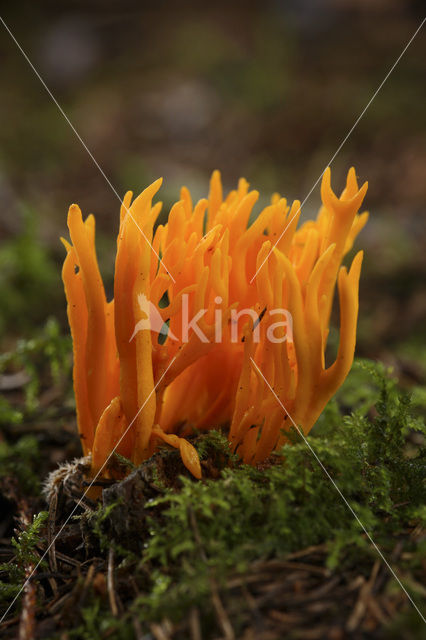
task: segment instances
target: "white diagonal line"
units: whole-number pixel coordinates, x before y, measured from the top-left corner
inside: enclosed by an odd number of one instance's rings
[[[380,91],[387,80],[394,70],[421,29],[426,21],[426,16],[420,24],[406,45],[401,53],[393,64],[367,104],[362,111],[338,147],[336,151],[329,161],[304,199],[297,210],[287,224],[279,237],[251,279],[250,282],[251,285],[258,273],[268,259],[279,242],[289,227],[291,223],[298,214],[303,206],[307,201],[321,179],[327,167],[331,165],[342,148]]]
[[[204,235],[203,235],[197,244],[196,248],[201,245],[201,244],[208,236],[210,234],[214,231],[217,231],[217,227],[215,227],[211,229]]]
[[[0,623],[2,622],[21,594],[44,559],[55,542],[86,496],[90,489],[96,481],[121,442],[149,400],[152,395],[156,390],[158,386],[175,360],[177,356],[174,356],[165,370],[132,420],[104,462],[67,518],[33,569],[1,618]]]
[[[153,247],[143,230],[139,225],[130,211],[124,204],[117,191],[106,174],[99,164],[94,156],[57,100],[36,68],[4,20],[0,15],[0,20],[8,33],[33,71],[56,106],[65,120],[68,124],[93,162],[127,213],[133,221],[140,232],[174,283],[176,282],[159,255]]]
[[[266,378],[252,357],[250,357],[251,361],[284,411],[302,438],[319,465],[340,496],[344,503],[351,513],[366,535],[374,548],[413,606],[426,625],[426,620],[418,607],[385,557],[352,507],[337,484],[328,471],[307,439],[302,431],[296,423],[283,404]]]

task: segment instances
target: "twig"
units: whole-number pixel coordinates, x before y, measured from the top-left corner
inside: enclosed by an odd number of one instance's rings
[[[164,625],[162,625],[155,623],[151,623],[150,628],[151,632],[155,639],[156,640],[170,640],[171,638],[170,633],[169,635],[168,629],[166,629]]]
[[[0,630],[7,627],[12,626],[18,623],[20,619],[20,616],[15,616],[15,617],[8,619],[0,623]]]
[[[54,615],[59,612],[60,609],[63,608],[64,604],[71,599],[75,599],[75,595],[73,591],[71,591],[66,593],[62,596],[56,600],[55,600],[47,605],[46,608],[52,615]]]
[[[281,569],[300,571],[305,571],[312,574],[316,574],[325,577],[330,577],[331,573],[329,569],[315,565],[308,564],[299,562],[293,562],[277,560],[269,561],[267,567],[271,570],[283,570]],[[258,568],[260,569],[265,565],[261,562],[257,563],[254,563],[254,569]]]
[[[220,598],[219,591],[215,578],[210,573],[210,585],[212,598],[212,602],[216,612],[226,640],[235,640],[235,634],[227,613]],[[195,514],[192,508],[188,508],[189,521],[193,531],[195,540],[199,549],[200,555],[203,561],[207,564],[207,557],[202,542],[195,516]]]
[[[385,626],[389,623],[389,619],[378,603],[377,600],[370,595],[366,602],[367,607],[370,612],[375,618],[379,623]]]
[[[92,584],[95,573],[95,564],[91,564],[89,567],[83,586],[79,600],[79,606],[81,607],[83,606],[89,589],[91,584]]]
[[[117,617],[119,613],[114,586],[114,551],[112,545],[109,549],[108,558],[107,583],[108,593],[110,606],[113,617]]]
[[[35,633],[35,620],[36,598],[36,588],[35,583],[29,579],[33,575],[35,566],[33,562],[28,562],[24,568],[25,581],[23,591],[22,608],[20,618],[18,636],[19,640],[33,640]],[[31,523],[30,510],[25,500],[21,499],[19,504],[20,506],[20,521],[23,527],[28,527]]]
[[[136,640],[143,640],[145,636],[144,635],[141,624],[139,620],[136,616],[133,616],[132,619],[133,626],[135,633]]]
[[[47,531],[48,535],[48,550],[49,564],[52,572],[56,573],[58,570],[56,557],[55,536],[55,527],[57,510],[58,500],[58,494],[56,490],[51,493],[49,504],[48,525]]]
[[[304,557],[311,554],[318,553],[326,554],[328,546],[326,543],[318,545],[310,546],[304,549],[291,553],[286,556],[286,560],[295,559],[300,557]]]
[[[63,563],[69,565],[73,567],[78,567],[82,564],[80,562],[58,551],[55,553],[57,560],[59,560]]]
[[[191,635],[191,640],[202,640],[200,621],[199,612],[196,607],[192,607],[190,611],[189,618],[189,624]]]
[[[346,630],[349,632],[353,632],[359,625],[364,616],[367,609],[368,599],[371,598],[371,594],[380,566],[380,560],[375,561],[369,580],[363,584],[359,592],[359,596],[353,611],[346,624]]]

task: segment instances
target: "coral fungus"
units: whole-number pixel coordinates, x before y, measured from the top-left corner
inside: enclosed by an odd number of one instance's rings
[[[186,437],[196,432],[228,424],[230,445],[248,464],[262,461],[285,442],[288,426],[276,396],[305,434],[310,430],[331,396],[343,382],[351,366],[355,349],[359,279],[363,252],[357,253],[348,272],[340,263],[367,220],[368,213],[358,214],[368,184],[359,189],[353,168],[349,171],[346,186],[339,199],[331,190],[329,168],[324,173],[321,190],[322,206],[316,219],[297,228],[301,204],[296,200],[291,207],[277,194],[250,224],[251,213],[259,195],[241,178],[236,189],[224,198],[219,171],[212,174],[209,197],[193,205],[189,191],[184,187],[179,201],[171,208],[167,224],[154,227],[162,204],[151,204],[162,183],[159,179],[132,201],[132,192],[127,193],[122,203],[115,265],[114,300],[107,300],[95,253],[95,221],[91,214],[84,222],[78,205],[71,205],[67,219],[72,245],[64,240],[67,251],[63,272],[74,351],[74,380],[78,425],[84,453],[91,454],[93,475],[101,470],[113,449],[138,465],[164,443],[179,449],[183,462],[196,478],[202,475],[197,453]],[[340,344],[335,362],[326,368],[324,355],[336,282],[340,306]]]

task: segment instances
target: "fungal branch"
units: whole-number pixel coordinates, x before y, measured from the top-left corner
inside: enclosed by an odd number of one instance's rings
[[[289,205],[277,193],[250,225],[249,220],[259,195],[241,178],[236,189],[224,197],[219,171],[212,174],[209,197],[193,205],[189,191],[184,187],[165,224],[154,227],[162,206],[152,202],[163,181],[157,180],[132,201],[133,193],[127,192],[121,208],[114,279],[114,300],[107,302],[95,252],[95,219],[90,215],[84,222],[78,205],[71,205],[67,219],[72,243],[62,240],[67,251],[63,274],[74,353],[74,381],[78,426],[84,454],[91,454],[93,474],[102,468],[113,449],[137,464],[151,456],[162,443],[178,449],[185,465],[197,479],[202,475],[197,452],[187,438],[195,432],[229,424],[229,444],[247,463],[257,464],[285,443],[285,416],[257,370],[258,366],[298,425],[307,434],[331,397],[344,381],[354,357],[362,251],[355,256],[348,272],[341,262],[368,219],[368,213],[358,213],[367,189],[366,183],[359,190],[354,169],[349,170],[345,189],[339,198],[333,193],[327,168],[321,187],[322,206],[317,217],[298,228],[300,202]],[[340,342],[336,361],[326,369],[324,357],[336,284],[340,308]]]

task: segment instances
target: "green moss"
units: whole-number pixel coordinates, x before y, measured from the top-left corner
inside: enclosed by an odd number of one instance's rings
[[[162,484],[160,495],[147,503],[148,517],[139,555],[129,552],[121,542],[105,535],[104,522],[114,516],[114,505],[99,509],[88,522],[92,536],[99,541],[96,554],[114,547],[117,584],[127,580],[130,572],[140,593],[124,601],[125,612],[117,619],[110,615],[108,602],[93,591],[73,628],[67,631],[70,638],[133,638],[135,617],[146,630],[153,621],[186,619],[195,604],[200,614],[203,637],[210,637],[215,624],[211,601],[212,580],[217,584],[226,603],[228,579],[237,573],[244,574],[253,562],[282,557],[311,545],[326,543],[329,568],[369,575],[377,553],[305,443],[295,432],[292,437],[294,443],[283,448],[282,454],[260,468],[243,465],[230,453],[226,438],[219,432],[213,431],[200,437],[196,443],[201,459],[217,469],[217,478],[198,481],[182,476],[172,489]],[[424,544],[406,535],[407,529],[426,522],[426,511],[424,505],[426,470],[425,426],[412,406],[410,396],[400,390],[388,371],[380,364],[360,360],[354,367],[346,383],[327,408],[308,441],[362,523],[386,557],[390,558],[398,540],[403,540],[404,552],[398,560],[398,568],[403,577],[420,572],[426,551]],[[421,609],[423,595],[415,583],[405,579],[404,584]],[[392,579],[387,589],[401,588]],[[239,620],[233,619],[234,630],[239,633]]]
[[[283,458],[267,468],[259,469],[243,465],[224,468],[218,479],[198,482],[182,477],[180,491],[169,491],[149,504],[152,514],[142,556],[142,565],[151,578],[146,593],[136,600],[133,606],[144,619],[158,620],[164,616],[182,618],[193,604],[208,607],[211,576],[223,584],[231,572],[244,572],[251,561],[282,556],[309,545],[328,542],[329,566],[334,567],[344,559],[350,563],[356,555],[358,564],[376,553],[367,540],[362,528],[350,512],[304,442],[300,441],[283,447]],[[394,537],[410,522],[425,522],[424,503],[426,471],[426,449],[418,445],[414,452],[407,439],[414,431],[422,439],[426,429],[418,418],[412,416],[409,397],[400,391],[381,365],[363,362],[358,364],[346,386],[326,412],[330,424],[322,424],[321,434],[309,436],[309,442],[369,533],[386,553],[390,553],[395,543]],[[222,456],[229,455],[226,442],[220,434],[212,432],[198,446],[202,456],[211,444],[222,450]],[[351,415],[345,415],[348,400],[358,407]],[[375,400],[374,411],[368,403],[367,398]]]
[[[25,411],[30,414],[38,405],[38,396],[44,379],[50,384],[58,383],[61,379],[70,378],[71,368],[71,340],[69,336],[62,336],[58,322],[53,318],[49,318],[41,330],[34,332],[31,338],[18,340],[15,349],[0,355],[0,374],[5,372],[22,371],[27,374],[28,381],[24,384],[25,400]],[[3,416],[5,421],[11,420],[13,422],[19,421],[19,413],[14,413],[10,405],[3,399],[0,405],[0,425]]]
[[[39,556],[36,551],[37,547],[43,545],[43,530],[48,516],[47,512],[42,511],[34,517],[32,523],[25,528],[16,538],[12,539],[15,555],[13,562],[0,564],[0,600],[8,600],[15,597],[20,591],[25,580],[25,573],[27,568],[32,565],[36,565],[39,560]]]
[[[60,271],[50,255],[37,239],[37,217],[30,211],[24,210],[24,229],[21,234],[3,244],[0,250],[0,338],[7,333],[15,334],[20,331],[30,331],[35,324],[45,320],[46,308],[52,310],[63,305],[63,296],[60,284]]]
[[[28,496],[33,496],[39,494],[41,482],[38,476],[40,455],[38,443],[35,437],[31,436],[24,436],[18,440],[15,444],[11,444],[5,441],[0,441],[0,479],[9,477],[13,477],[17,481],[19,489],[22,493]]]
[[[60,327],[55,319],[49,319],[43,328],[34,332],[31,338],[17,340],[15,350],[0,354],[0,374],[22,373],[24,378],[21,392],[12,394],[13,401],[8,399],[6,395],[0,397],[0,427],[3,437],[0,441],[0,478],[12,477],[16,481],[18,490],[25,496],[39,495],[42,478],[40,474],[46,471],[46,464],[40,465],[41,455],[39,441],[35,435],[25,435],[18,437],[20,425],[28,426],[40,417],[41,410],[44,419],[48,419],[57,411],[55,407],[40,407],[39,399],[42,392],[55,385],[62,385],[62,396],[71,392],[71,366],[72,362],[70,337],[61,335]]]

